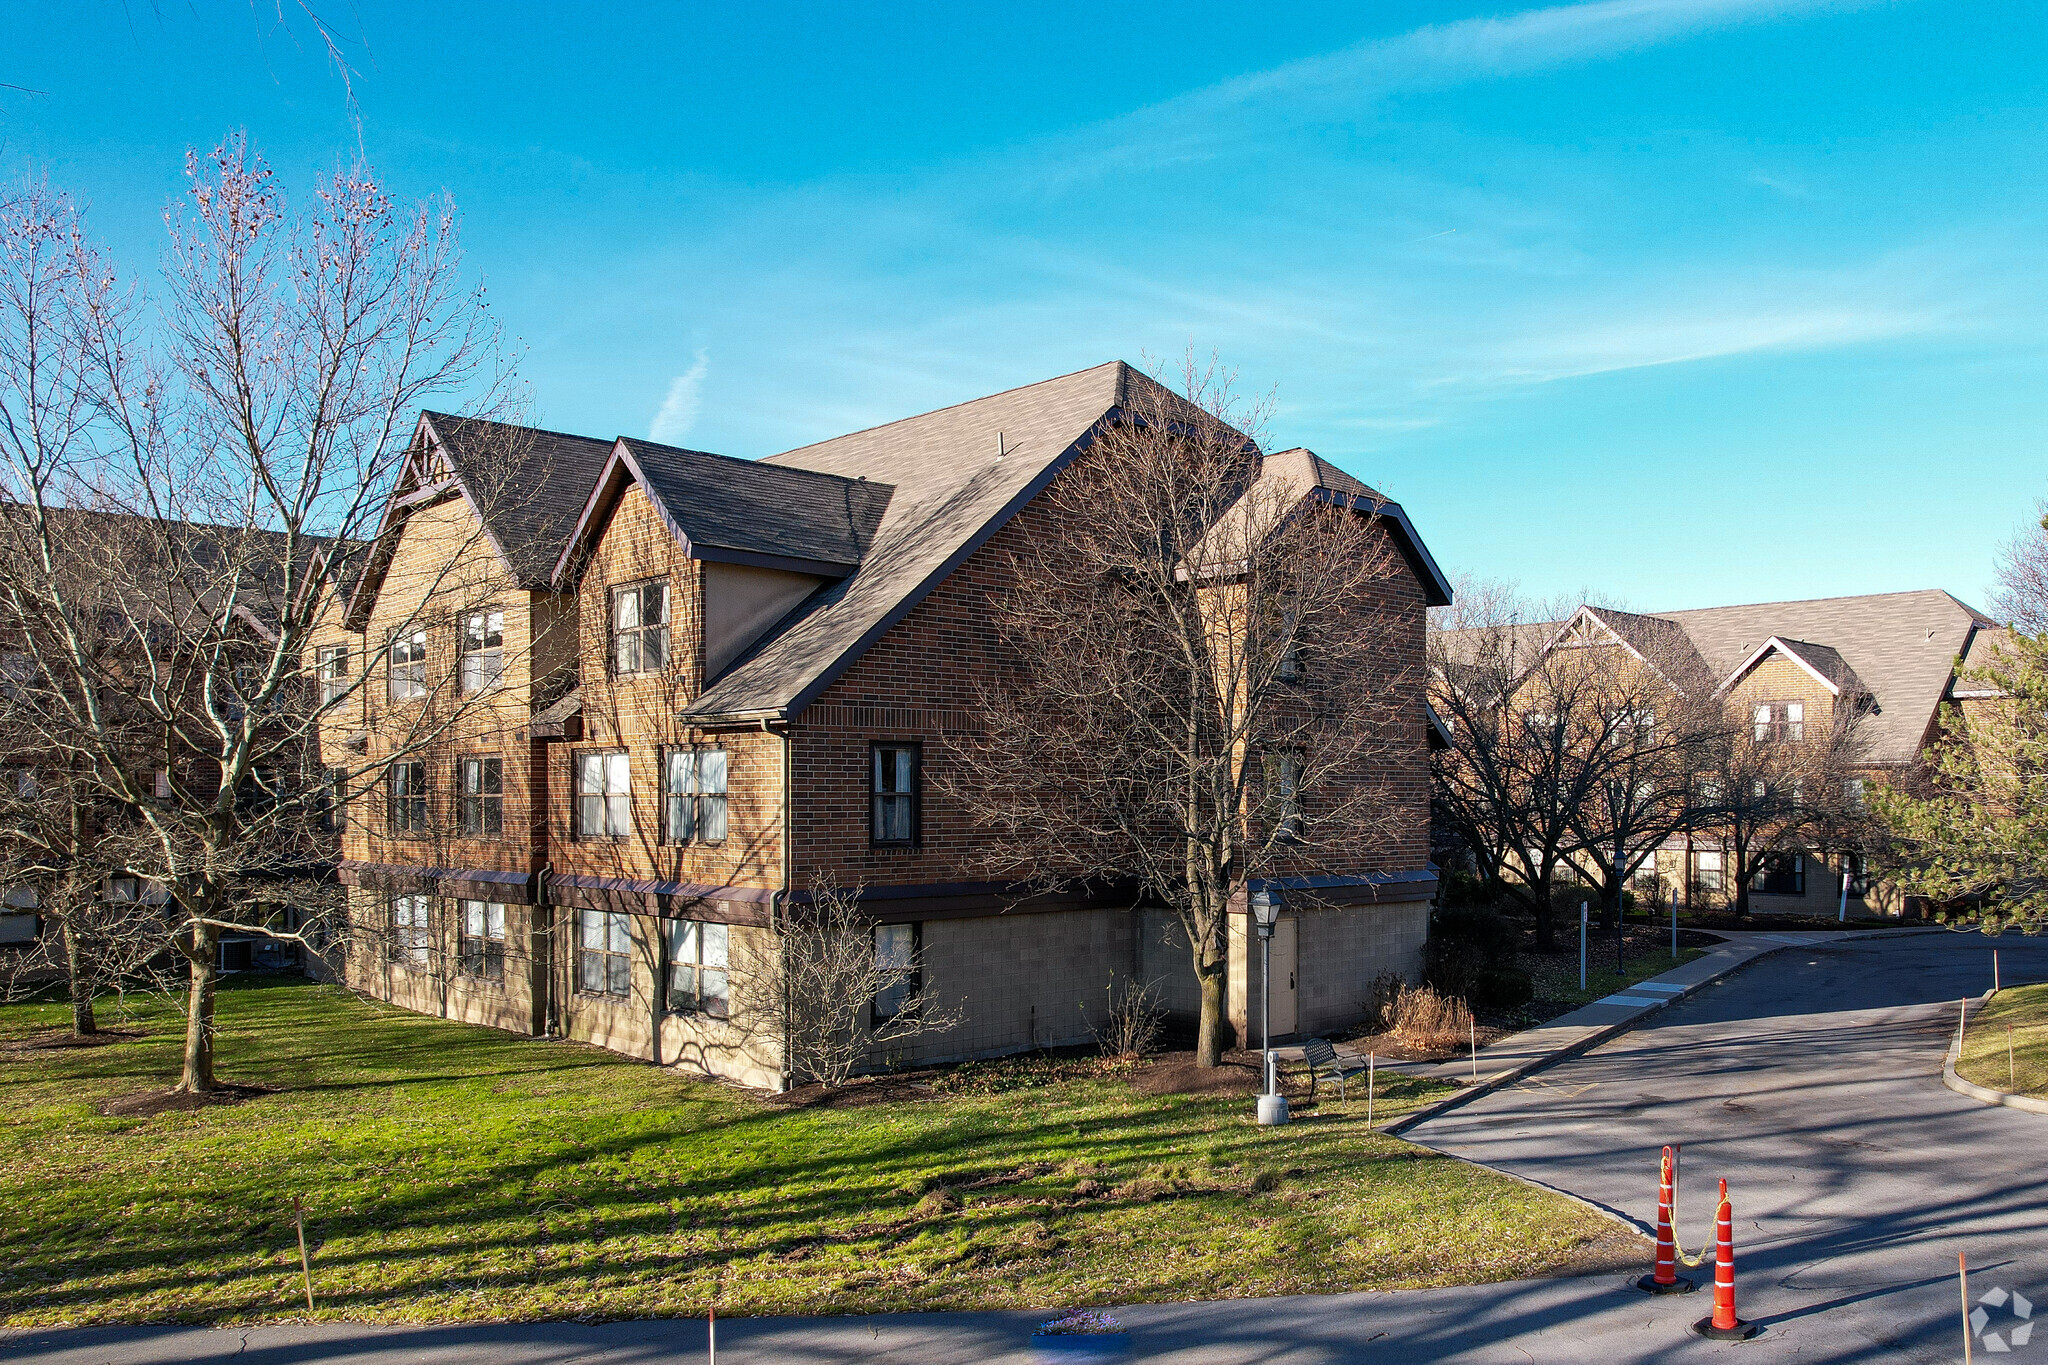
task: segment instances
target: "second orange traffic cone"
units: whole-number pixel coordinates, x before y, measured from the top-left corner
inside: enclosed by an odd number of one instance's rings
[[[1727,1340],[1746,1340],[1762,1330],[1757,1324],[1742,1321],[1736,1316],[1734,1266],[1732,1247],[1732,1210],[1727,1194],[1727,1183],[1724,1178],[1720,1183],[1720,1198],[1716,1218],[1716,1262],[1714,1310],[1711,1316],[1702,1319],[1694,1325],[1695,1331],[1709,1338]]]

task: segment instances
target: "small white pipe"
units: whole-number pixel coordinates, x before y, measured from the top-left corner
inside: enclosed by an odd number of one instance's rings
[[[1580,989],[1583,994],[1588,988],[1588,950],[1587,943],[1588,921],[1588,907],[1586,902],[1582,901],[1581,908],[1580,937]]]

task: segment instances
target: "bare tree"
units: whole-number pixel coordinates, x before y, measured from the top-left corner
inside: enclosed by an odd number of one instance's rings
[[[1201,1000],[1196,1064],[1217,1066],[1224,1042],[1228,912],[1256,878],[1344,869],[1405,816],[1387,778],[1388,762],[1416,751],[1421,596],[1375,512],[1379,499],[1360,484],[1321,485],[1304,451],[1262,458],[1255,440],[1265,410],[1236,401],[1228,374],[1189,362],[1176,395],[1163,386],[1137,386],[1120,422],[1098,431],[1086,452],[1042,495],[1033,534],[1008,564],[1015,586],[999,601],[994,620],[1010,661],[985,687],[986,728],[963,746],[952,774],[935,777],[985,834],[991,866],[1045,885],[1094,884],[1172,908],[1185,935]]]
[[[837,1089],[862,1067],[887,1058],[892,1050],[917,1038],[954,1028],[963,1016],[924,987],[922,960],[916,952],[891,962],[878,956],[874,919],[860,907],[860,887],[842,888],[826,876],[814,881],[807,903],[792,906],[777,951],[768,952],[733,980],[733,1015],[744,1030],[781,1046],[789,1074]]]
[[[1691,777],[1722,722],[1710,679],[1676,629],[1654,619],[1603,607],[1558,613],[1524,607],[1512,593],[1481,594],[1463,616],[1440,621],[1431,642],[1431,698],[1452,740],[1434,759],[1434,809],[1457,830],[1494,894],[1531,912],[1540,950],[1555,947],[1551,892],[1560,874],[1587,877],[1601,887],[1604,914],[1618,913],[1623,882],[1644,856],[1690,818]]]
[[[188,158],[188,199],[167,215],[171,240],[161,289],[153,296],[120,280],[64,196],[31,185],[0,227],[0,635],[24,657],[41,699],[34,735],[43,758],[89,779],[101,854],[163,899],[167,940],[188,967],[187,1029],[180,1089],[212,1089],[217,948],[223,931],[243,931],[319,947],[308,921],[339,924],[341,893],[326,881],[334,794],[371,787],[392,760],[445,731],[455,707],[422,703],[397,716],[375,759],[321,753],[320,724],[352,703],[389,646],[380,641],[348,679],[314,681],[309,648],[355,551],[375,540],[393,482],[408,458],[414,412],[432,395],[467,390],[483,408],[504,401],[507,377],[479,290],[465,282],[452,208],[442,201],[399,210],[367,169],[345,169],[322,182],[310,210],[289,206],[267,167],[235,137],[207,157]],[[423,613],[447,607],[427,593]]]
[[[2035,522],[2005,545],[1997,567],[1997,591],[1992,607],[2019,633],[2036,638],[2048,636],[2048,504],[2037,504]]]

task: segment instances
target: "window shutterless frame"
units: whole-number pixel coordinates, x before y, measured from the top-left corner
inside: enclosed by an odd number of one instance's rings
[[[622,676],[662,671],[668,663],[670,601],[668,582],[664,579],[617,586],[609,591],[610,667],[614,675]]]
[[[625,750],[577,750],[572,755],[572,786],[574,805],[574,835],[579,840],[614,840],[628,838],[632,831],[632,817],[629,757]]]
[[[473,837],[496,837],[503,833],[503,770],[501,757],[479,757],[458,759],[457,770],[461,833]]]
[[[460,638],[460,683],[463,694],[471,694],[502,684],[504,671],[503,637],[504,633],[504,611],[485,608],[466,613]]]
[[[922,923],[878,923],[874,928],[877,972],[886,973],[889,981],[877,993],[871,1005],[872,1023],[879,1025],[915,1009],[922,985],[921,968]]]
[[[719,844],[726,838],[728,751],[721,748],[666,748],[662,754],[662,840],[668,844]]]
[[[919,847],[922,836],[921,783],[921,741],[877,741],[872,744],[869,765],[869,804],[871,843],[874,847]]]
[[[625,998],[631,995],[631,963],[632,947],[630,921],[626,913],[584,909],[578,914],[578,936],[577,989],[580,993]]]

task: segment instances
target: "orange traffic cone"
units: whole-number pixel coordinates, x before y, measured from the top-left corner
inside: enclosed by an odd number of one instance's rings
[[[1732,1210],[1727,1195],[1727,1182],[1720,1180],[1720,1199],[1716,1219],[1716,1265],[1714,1310],[1712,1315],[1694,1324],[1694,1331],[1709,1338],[1727,1340],[1747,1340],[1762,1330],[1760,1326],[1740,1320],[1736,1315],[1734,1269],[1732,1242]]]
[[[1654,1273],[1636,1281],[1639,1288],[1655,1294],[1675,1294],[1692,1292],[1696,1287],[1693,1280],[1677,1275],[1677,1252],[1674,1224],[1675,1189],[1675,1164],[1673,1148],[1665,1146],[1662,1154]]]

